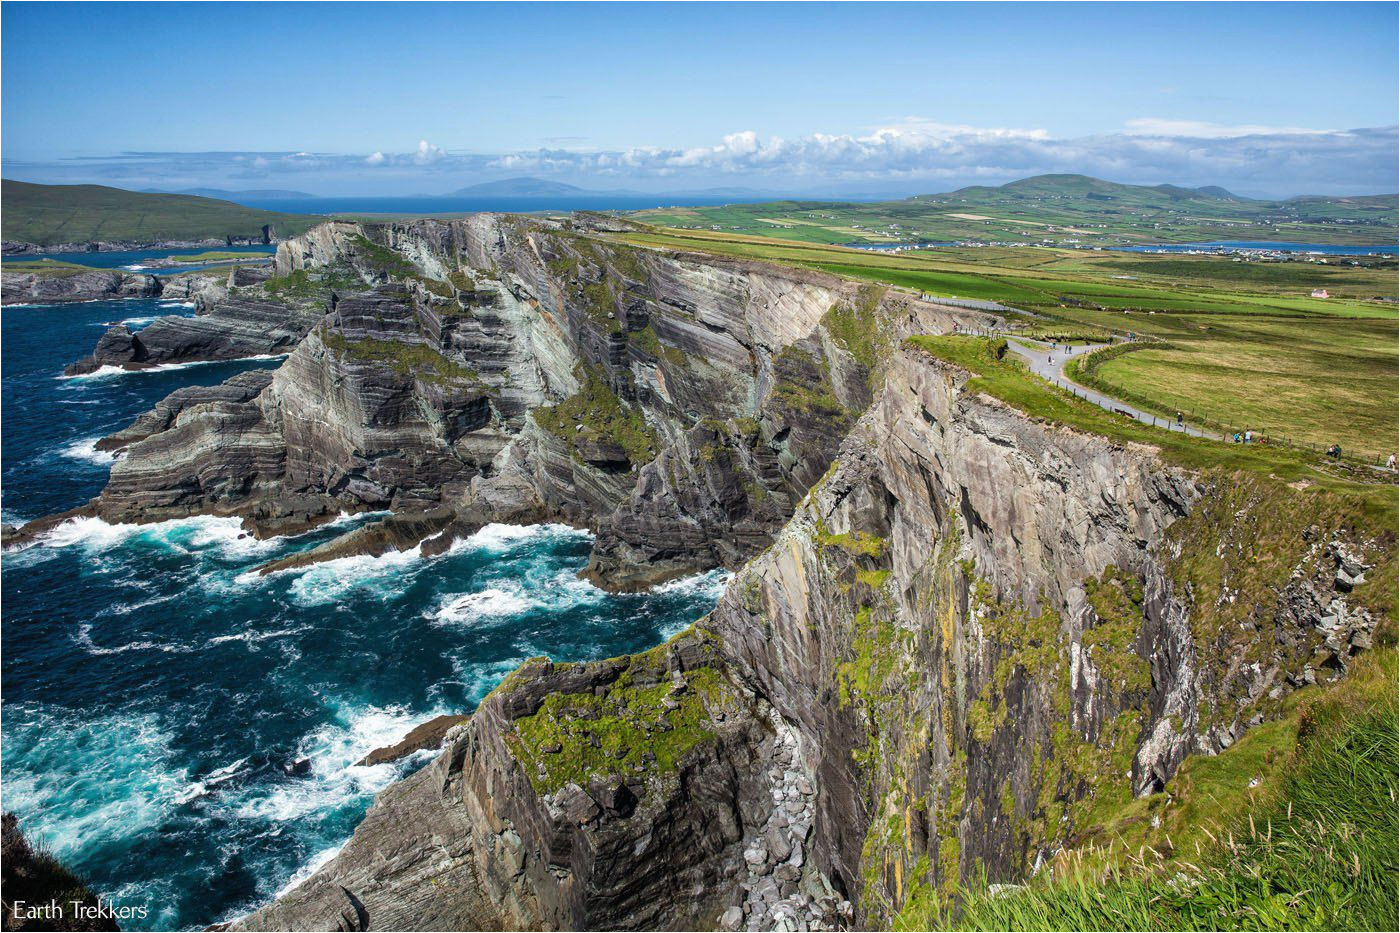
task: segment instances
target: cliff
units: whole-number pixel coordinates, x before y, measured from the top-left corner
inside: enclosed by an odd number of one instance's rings
[[[279,246],[273,277],[206,300],[195,318],[167,318],[135,334],[115,327],[75,370],[291,352],[285,364],[256,396],[232,386],[207,399],[192,394],[164,406],[180,413],[143,422],[103,443],[125,451],[95,509],[113,520],[150,520],[199,512],[242,515],[262,534],[300,528],[341,511],[388,508],[398,513],[435,512],[430,532],[442,547],[486,521],[550,518],[590,527],[599,533],[588,575],[605,586],[628,590],[715,566],[736,567],[766,544],[808,486],[824,471],[845,431],[870,400],[876,355],[846,335],[856,314],[888,324],[890,341],[903,332],[942,331],[969,314],[814,273],[647,250],[608,242],[588,229],[484,215],[464,221],[363,227],[333,222]],[[311,559],[369,546],[412,547],[401,518],[320,549]]]
[[[1394,536],[1369,534],[1342,498],[1244,475],[1189,471],[1164,463],[1155,451],[1039,421],[967,387],[970,373],[907,347],[890,360],[882,393],[847,436],[837,458],[769,548],[743,568],[712,615],[688,634],[646,655],[584,665],[526,664],[489,697],[431,768],[382,796],[349,846],[306,884],[238,924],[247,929],[390,926],[416,928],[885,928],[912,898],[982,879],[1018,882],[1057,856],[1106,812],[1163,787],[1188,753],[1216,754],[1280,710],[1296,686],[1336,679],[1391,619],[1385,588],[1394,571]],[[427,860],[455,878],[448,896],[437,894]],[[426,829],[399,831],[411,813]]]
[[[55,268],[43,268],[31,263],[17,268],[7,264],[0,272],[0,304],[49,304],[125,298],[156,297],[162,295],[162,282],[155,276],[125,272],[120,270],[89,269],[57,263]]]
[[[345,510],[389,508],[396,514],[329,542],[292,563],[409,547],[441,548],[486,521],[565,520],[597,531],[587,576],[621,590],[720,565],[738,570],[716,610],[688,632],[645,654],[584,664],[526,663],[450,733],[436,763],[382,794],[346,848],[305,883],[233,926],[243,929],[805,928],[886,927],[912,898],[953,896],[964,883],[1021,881],[1058,858],[1108,813],[1165,787],[1188,754],[1217,754],[1281,711],[1295,688],[1336,679],[1379,637],[1393,639],[1394,533],[1340,483],[1287,482],[1264,471],[1188,462],[1157,446],[1047,421],[991,395],[990,383],[910,335],[943,333],[986,317],[802,270],[627,246],[586,218],[564,223],[482,215],[452,223],[326,224],[279,247],[273,277],[210,299],[204,316],[234,334],[268,301],[310,323],[281,368],[175,394],[103,446],[126,451],[92,510],[112,520],[146,521],[203,511],[241,516],[261,535],[305,528]],[[949,339],[1000,373],[996,342]],[[186,338],[167,358],[206,351]]]

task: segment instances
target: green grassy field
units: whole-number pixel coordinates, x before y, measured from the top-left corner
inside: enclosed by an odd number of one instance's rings
[[[271,255],[251,254],[246,252],[224,251],[204,251],[197,254],[170,256],[174,262],[185,264],[220,262],[261,261],[270,261]]]
[[[1400,321],[1393,295],[1396,290],[1396,261],[1376,259],[1318,262],[1235,262],[1224,256],[1177,256],[1036,248],[952,248],[890,254],[704,231],[644,229],[623,236],[634,243],[763,259],[812,268],[855,279],[886,283],[941,297],[993,300],[1040,316],[1020,320],[1029,334],[1102,338],[1113,333],[1134,333],[1169,341],[1173,347],[1126,354],[1102,366],[1095,387],[1167,416],[1180,409],[1205,422],[1321,446],[1338,442],[1345,452],[1381,457],[1400,444],[1396,421]],[[1327,287],[1332,298],[1310,298],[1312,288]]]
[[[140,193],[93,185],[63,186],[40,185],[4,180],[0,193],[3,209],[0,230],[5,240],[45,245],[99,241],[148,243],[213,238],[258,238],[264,225],[271,226],[279,238],[303,233],[325,218],[257,210],[229,202],[195,196]]]
[[[635,214],[636,219],[657,225],[821,243],[916,241],[1048,242],[1099,245],[1233,241],[1287,241],[1375,245],[1395,243],[1399,214],[1395,195],[1317,198],[1266,201],[1238,197],[1217,189],[1122,185],[1078,175],[1048,175],[1025,179],[997,187],[975,186],[948,193],[881,202],[777,201],[768,203],[661,209]]]
[[[49,259],[27,261],[23,260],[6,262],[2,266],[5,272],[16,273],[30,273],[52,278],[64,278],[87,272],[102,271],[92,267]]]

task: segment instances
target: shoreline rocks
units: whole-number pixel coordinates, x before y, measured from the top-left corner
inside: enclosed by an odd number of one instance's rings
[[[470,717],[466,715],[443,714],[427,721],[413,728],[403,739],[391,746],[381,747],[373,750],[355,764],[358,766],[370,766],[397,761],[418,751],[439,748],[452,729],[466,722]]]
[[[30,271],[11,271],[7,268],[0,268],[0,305],[73,303],[100,300],[160,297],[165,286],[157,276],[117,270],[94,270],[60,274]]]

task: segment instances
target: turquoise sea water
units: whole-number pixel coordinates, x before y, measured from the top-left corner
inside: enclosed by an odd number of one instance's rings
[[[681,580],[648,594],[613,596],[575,578],[590,547],[588,534],[562,526],[490,526],[441,557],[352,558],[264,578],[247,572],[262,561],[309,547],[362,520],[362,515],[300,537],[258,541],[243,536],[232,519],[199,518],[134,527],[84,519],[61,526],[34,548],[4,555],[0,583],[3,600],[3,797],[24,826],[118,903],[150,907],[143,928],[193,928],[233,917],[268,898],[342,845],[378,791],[431,757],[366,768],[353,763],[434,714],[468,710],[522,659],[543,653],[560,660],[605,657],[651,647],[710,610],[724,582],[720,573]],[[3,356],[3,508],[6,521],[29,519],[80,504],[101,489],[111,460],[92,445],[180,385],[216,382],[251,364],[212,364],[76,379],[60,379],[63,364],[89,350],[105,323],[186,311],[168,302],[141,301],[7,308],[0,315]],[[297,776],[288,766],[309,758],[311,772]]]

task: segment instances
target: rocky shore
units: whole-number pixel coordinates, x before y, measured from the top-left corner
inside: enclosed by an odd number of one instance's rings
[[[163,282],[153,275],[132,273],[119,270],[90,270],[58,275],[44,272],[0,270],[0,305],[29,304],[49,304],[129,298],[148,298],[162,296]]]
[[[1030,417],[980,392],[970,373],[902,342],[904,337],[985,326],[993,317],[803,270],[632,246],[608,235],[625,223],[478,216],[448,223],[326,224],[279,246],[271,278],[201,295],[201,315],[125,335],[110,330],[86,365],[136,365],[287,351],[282,367],[175,394],[102,445],[124,453],[89,511],[111,521],[149,521],[200,513],[240,516],[257,535],[303,530],[348,510],[394,513],[266,571],[358,553],[444,548],[489,521],[564,521],[596,532],[587,578],[623,591],[719,566],[737,571],[715,612],[666,644],[639,655],[579,664],[528,661],[446,734],[435,762],[382,794],[345,848],[308,880],[232,926],[236,929],[888,929],[905,903],[974,881],[1019,882],[1054,861],[1101,807],[1161,789],[1189,753],[1216,754],[1279,711],[1297,686],[1338,677],[1388,619],[1387,596],[1368,583],[1394,564],[1395,538],[1368,528],[1332,493],[1245,475],[1172,467],[1151,446],[1122,444]]]

